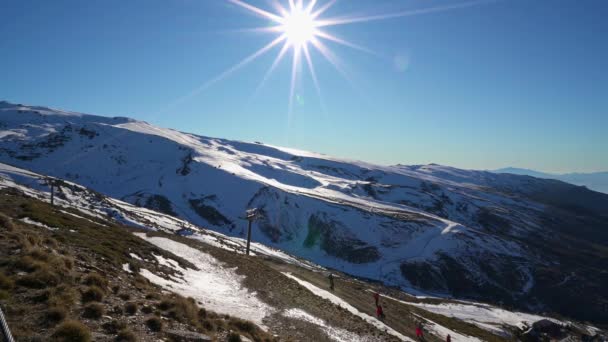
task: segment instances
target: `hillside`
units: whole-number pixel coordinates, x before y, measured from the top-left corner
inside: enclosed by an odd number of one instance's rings
[[[380,166],[279,147],[199,136],[156,127],[132,119],[102,117],[2,102],[0,106],[0,161],[26,169],[74,182],[136,206],[149,208],[232,237],[244,237],[246,225],[240,218],[247,208],[259,207],[264,217],[256,223],[255,240],[323,266],[419,293],[486,301],[526,310],[557,313],[572,318],[606,324],[608,299],[608,196],[562,182],[523,176],[457,169],[439,165],[397,166]]]
[[[244,241],[202,229],[160,213],[135,207],[74,184],[0,164],[0,305],[6,312],[10,326],[18,341],[51,340],[88,341],[146,341],[160,338],[175,341],[193,340],[234,341],[250,339],[256,341],[410,341],[414,337],[413,328],[419,321],[424,326],[427,341],[443,341],[449,333],[457,341],[499,341],[522,338],[531,342],[542,336],[566,338],[602,334],[596,328],[565,320],[509,311],[484,304],[427,297],[418,297],[375,283],[353,278],[335,271],[336,287],[333,292],[328,289],[326,269],[255,243],[252,257],[244,256]],[[383,320],[375,319],[372,292],[379,292],[387,317]],[[50,195],[45,183],[52,180],[57,184],[55,206],[49,205]],[[559,328],[548,335],[536,322],[547,320]]]

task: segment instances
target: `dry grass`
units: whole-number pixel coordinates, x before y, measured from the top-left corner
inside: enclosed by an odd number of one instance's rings
[[[137,309],[138,309],[137,303],[133,302],[128,302],[125,304],[124,311],[127,315],[134,315],[137,313]]]
[[[84,284],[90,286],[96,286],[101,289],[105,289],[107,286],[107,281],[104,277],[97,273],[91,273],[86,276],[83,281]]]
[[[116,334],[120,331],[124,331],[127,327],[125,323],[121,321],[116,320],[112,320],[112,321],[104,323],[101,327],[105,330],[104,331],[110,334]]]
[[[115,340],[117,342],[133,342],[137,341],[137,339],[134,333],[129,330],[125,329],[118,332],[117,336]]]
[[[0,289],[5,290],[11,290],[14,286],[14,281],[9,277],[2,273],[0,273]]]
[[[198,316],[199,309],[196,302],[193,298],[186,298],[182,296],[175,294],[170,300],[168,312],[168,316],[182,323],[184,323],[196,325],[199,320],[199,314]],[[163,305],[165,308],[167,303],[164,303],[166,305]],[[161,301],[162,305],[164,301]]]
[[[79,292],[73,287],[67,284],[61,284],[55,288],[51,290],[51,295],[48,301],[49,305],[57,307],[61,307],[67,309],[72,307],[77,301],[79,296]]]
[[[228,336],[227,341],[230,342],[241,342],[242,340],[240,334],[233,332],[231,332]]]
[[[15,229],[15,227],[13,223],[11,218],[2,213],[0,213],[0,228],[4,229],[10,232],[14,231]]]
[[[53,340],[59,342],[87,342],[91,341],[91,335],[88,328],[80,322],[71,320],[65,322],[58,326],[52,336]]]
[[[26,255],[17,259],[14,263],[14,267],[19,270],[21,270],[27,272],[31,272],[35,271],[44,267],[44,264],[28,255]]]
[[[151,316],[145,321],[146,325],[150,330],[154,332],[158,332],[162,331],[163,327],[163,323],[161,319],[160,318],[155,316]]]
[[[83,317],[93,319],[97,319],[101,318],[104,314],[105,313],[105,309],[103,305],[99,303],[94,302],[87,304],[84,308],[83,313]]]
[[[43,268],[32,273],[17,278],[16,284],[20,286],[28,288],[41,289],[46,288],[50,286],[55,286],[59,284],[60,278],[56,273],[52,272],[47,268]]]
[[[82,294],[82,301],[86,303],[87,302],[95,301],[99,302],[103,300],[104,296],[104,294],[103,290],[96,286],[90,286],[89,288],[85,290]]]
[[[52,307],[47,311],[46,316],[47,323],[53,325],[62,321],[68,316],[68,313],[66,309],[62,307]]]

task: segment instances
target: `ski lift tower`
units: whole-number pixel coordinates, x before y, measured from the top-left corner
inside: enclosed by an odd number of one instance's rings
[[[40,184],[44,184],[50,187],[50,204],[54,206],[55,189],[58,184],[58,181],[55,179],[51,177],[45,177],[44,180],[41,180],[42,183]]]
[[[246,251],[246,255],[249,255],[250,249],[251,238],[252,230],[252,222],[259,218],[260,214],[260,210],[257,208],[253,208],[246,211],[246,215],[245,217],[248,221],[248,231],[247,240]]]

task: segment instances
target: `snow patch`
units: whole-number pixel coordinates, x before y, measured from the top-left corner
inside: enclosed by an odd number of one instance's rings
[[[415,341],[398,332],[379,320],[371,316],[361,312],[357,309],[342,299],[331,293],[325,290],[321,289],[310,283],[300,279],[287,272],[283,272],[284,275],[293,280],[294,280],[317,296],[328,300],[332,303],[341,307],[347,310],[351,313],[361,318],[378,329],[379,330],[384,331],[404,341]]]
[[[165,259],[163,261],[167,266],[171,267],[183,275],[181,280],[168,280],[160,277],[145,269],[141,269],[141,274],[152,282],[187,297],[192,297],[199,302],[204,304],[205,308],[222,314],[226,314],[253,322],[264,328],[263,319],[275,310],[258,299],[255,293],[249,291],[242,285],[243,277],[237,274],[234,269],[228,268],[212,256],[186,245],[167,238],[155,237],[148,237],[143,233],[134,233],[139,237],[194,264],[198,269],[185,269]]]
[[[130,257],[140,261],[143,261],[143,259],[136,254],[132,253],[129,253]]]
[[[20,220],[20,221],[30,225],[32,225],[47,229],[53,231],[59,230],[59,228],[49,226],[40,222],[34,220],[28,217],[26,217],[21,219]]]

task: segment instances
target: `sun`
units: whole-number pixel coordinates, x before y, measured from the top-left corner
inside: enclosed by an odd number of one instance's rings
[[[470,7],[494,0],[453,0],[454,3],[441,6],[422,8],[413,8],[389,13],[368,15],[343,15],[336,17],[328,17],[326,13],[339,0],[266,0],[275,10],[267,10],[250,4],[248,0],[224,0],[231,4],[244,9],[256,16],[265,19],[266,26],[244,30],[249,31],[270,33],[275,36],[269,43],[187,94],[172,104],[177,104],[199,93],[222,80],[276,48],[281,47],[274,61],[257,87],[256,92],[263,87],[265,83],[276,68],[290,51],[292,56],[291,71],[291,80],[289,90],[288,123],[290,119],[294,102],[299,96],[296,92],[297,82],[303,69],[302,65],[307,66],[322,106],[321,91],[313,60],[313,53],[323,58],[333,66],[354,87],[349,74],[344,66],[342,61],[332,50],[329,44],[337,44],[368,53],[378,57],[377,52],[350,42],[328,32],[331,27],[397,18],[444,11]]]
[[[318,31],[317,27],[319,25],[310,11],[302,7],[302,3],[299,3],[292,8],[290,12],[286,13],[282,23],[278,30],[284,34],[288,42],[293,48],[300,49],[313,41]]]

